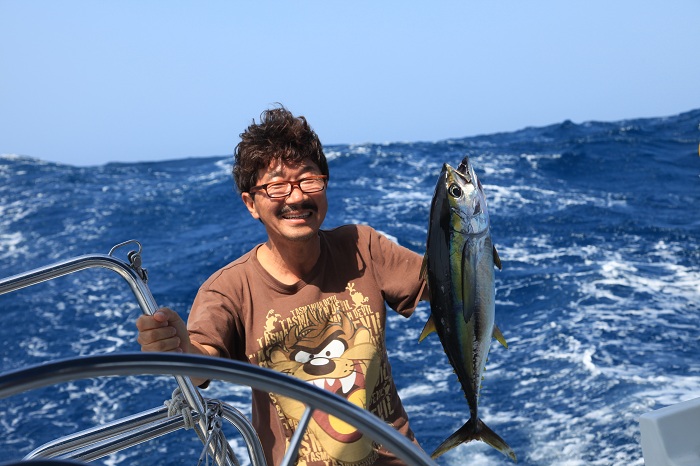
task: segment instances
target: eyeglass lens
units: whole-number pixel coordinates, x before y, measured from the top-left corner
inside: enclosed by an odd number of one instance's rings
[[[269,197],[283,197],[290,194],[294,186],[298,186],[303,193],[314,193],[323,190],[325,186],[325,180],[321,178],[312,178],[298,181],[282,182],[268,184],[265,189]]]

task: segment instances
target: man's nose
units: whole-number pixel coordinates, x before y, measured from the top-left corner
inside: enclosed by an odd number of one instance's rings
[[[301,199],[303,198],[304,194],[300,186],[296,185],[292,185],[290,194],[288,195],[287,200],[290,201],[294,202],[294,200]]]

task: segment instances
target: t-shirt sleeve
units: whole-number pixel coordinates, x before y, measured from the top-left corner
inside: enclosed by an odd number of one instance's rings
[[[187,325],[190,337],[193,341],[202,345],[207,345],[216,348],[222,357],[241,360],[245,360],[244,334],[240,320],[236,311],[236,306],[228,290],[217,289],[216,277],[212,277],[202,285],[196,296],[189,316]]]
[[[390,307],[399,313],[407,317],[411,315],[418,303],[425,287],[425,282],[420,276],[422,257],[417,253],[392,241],[384,235],[368,227],[370,253],[374,266],[375,279],[383,292],[385,300]]]

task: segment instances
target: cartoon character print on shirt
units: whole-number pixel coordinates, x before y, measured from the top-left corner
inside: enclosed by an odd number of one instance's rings
[[[335,310],[331,314],[320,312],[310,312],[308,321],[291,327],[283,342],[275,345],[270,355],[271,368],[286,373],[333,392],[365,410],[379,376],[379,357],[368,328],[354,324],[343,310]],[[376,457],[373,442],[354,427],[332,416],[316,410],[309,425],[309,430],[325,451],[336,461],[350,464],[371,463]],[[276,395],[278,404],[285,416],[298,422],[306,407],[303,403]],[[347,288],[357,305],[361,305],[364,299],[351,285]]]

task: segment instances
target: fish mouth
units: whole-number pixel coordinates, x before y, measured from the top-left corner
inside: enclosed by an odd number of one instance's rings
[[[459,165],[456,171],[464,175],[468,183],[476,184],[480,184],[476,175],[474,168],[469,159],[469,156],[465,156]]]
[[[457,170],[453,170],[454,174],[460,177],[466,183],[471,185],[472,179],[468,171],[464,172],[463,172],[458,169]],[[461,169],[461,164],[460,167]]]
[[[445,163],[443,169],[447,174],[447,179],[453,178],[459,178],[459,181],[465,184],[472,184],[472,177],[470,171],[467,166],[463,162],[457,169],[453,168],[450,164]]]

